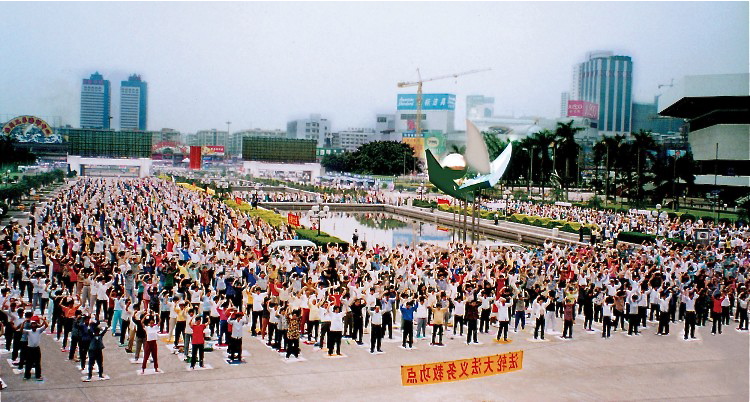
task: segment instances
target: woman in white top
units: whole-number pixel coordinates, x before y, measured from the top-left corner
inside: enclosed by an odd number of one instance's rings
[[[328,352],[329,356],[333,356],[334,345],[336,348],[336,354],[340,356],[341,354],[340,350],[341,344],[342,334],[344,327],[344,314],[339,306],[335,306],[329,315],[331,324],[330,323],[330,328],[328,344]]]

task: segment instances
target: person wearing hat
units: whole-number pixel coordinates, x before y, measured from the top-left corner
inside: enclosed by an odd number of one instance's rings
[[[27,380],[31,378],[31,373],[32,367],[35,371],[35,376],[37,381],[43,380],[41,366],[41,355],[40,342],[41,336],[48,325],[46,318],[41,318],[41,326],[40,323],[40,318],[37,316],[32,316],[30,320],[32,328],[23,330],[27,337],[26,356],[24,379]]]

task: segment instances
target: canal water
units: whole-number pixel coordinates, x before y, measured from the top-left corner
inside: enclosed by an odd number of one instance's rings
[[[458,241],[458,229],[454,232],[453,228],[388,213],[378,212],[367,213],[361,212],[331,212],[329,218],[323,218],[321,225],[321,230],[351,243],[355,228],[359,237],[359,241],[365,241],[370,245],[377,244],[390,247],[394,247],[398,245],[412,245],[422,243],[427,243],[445,246],[454,241]],[[305,213],[301,213],[300,223],[307,227],[312,227],[314,223],[318,223],[316,218],[312,222]],[[479,244],[489,244],[495,242],[495,239],[479,236]],[[286,216],[287,212],[282,210],[281,215]]]

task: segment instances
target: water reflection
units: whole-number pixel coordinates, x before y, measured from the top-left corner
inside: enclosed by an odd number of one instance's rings
[[[370,245],[378,244],[393,247],[399,245],[412,245],[420,243],[427,243],[446,246],[451,242],[458,240],[458,231],[454,232],[453,228],[388,213],[332,212],[330,218],[322,219],[321,230],[347,241],[351,241],[356,229],[360,241],[365,241]],[[311,223],[307,216],[303,213],[300,219],[301,224],[310,227]],[[495,240],[482,236],[479,243],[490,243]],[[281,213],[286,216],[286,211]]]

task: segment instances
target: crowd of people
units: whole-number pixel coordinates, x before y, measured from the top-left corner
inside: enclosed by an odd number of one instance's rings
[[[203,367],[205,350],[227,348],[227,363],[242,363],[244,336],[256,337],[288,359],[301,357],[301,343],[340,356],[343,337],[363,346],[368,339],[371,354],[382,352],[382,342],[399,335],[402,349],[414,348],[414,339],[429,338],[431,346],[440,347],[449,341],[478,344],[478,333],[489,334],[496,325],[495,340],[509,342],[528,325],[533,326],[533,340],[541,341],[562,329],[561,339],[574,339],[575,327],[609,338],[617,330],[636,337],[652,324],[657,335],[670,335],[678,324],[686,341],[696,337],[696,327],[710,325],[712,334],[721,334],[726,326],[748,331],[748,273],[750,261],[747,229],[713,227],[709,246],[662,243],[641,246],[569,245],[546,242],[543,247],[501,249],[458,244],[441,247],[429,244],[388,246],[374,244],[295,249],[269,249],[272,241],[294,238],[295,232],[286,224],[275,227],[232,208],[217,198],[177,186],[172,181],[155,178],[131,179],[80,178],[47,203],[32,207],[29,225],[14,224],[3,229],[0,242],[0,321],[7,351],[26,379],[42,378],[40,337],[45,330],[60,341],[68,359],[79,362],[85,381],[91,381],[95,365],[100,378],[104,378],[103,337],[110,332],[145,374],[151,360],[154,372],[159,372],[159,338],[164,335],[171,339],[170,350],[188,361],[190,368]],[[536,209],[519,207],[519,212],[602,223],[612,215],[541,206]],[[651,225],[615,213],[612,225]],[[707,226],[701,222],[684,224],[688,227]]]

